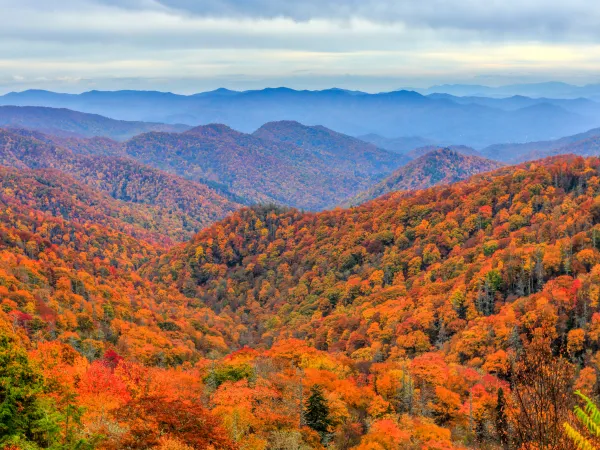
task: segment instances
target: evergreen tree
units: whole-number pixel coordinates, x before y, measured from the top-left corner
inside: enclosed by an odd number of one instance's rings
[[[305,424],[319,433],[323,440],[327,434],[331,421],[329,415],[329,408],[326,400],[323,394],[322,387],[318,385],[314,385],[311,389],[310,394],[305,404],[304,415]]]

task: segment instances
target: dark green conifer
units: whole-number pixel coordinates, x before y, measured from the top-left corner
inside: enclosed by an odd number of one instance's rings
[[[322,387],[318,385],[314,385],[311,389],[310,394],[305,404],[304,415],[305,424],[320,434],[323,440],[325,438],[328,432],[331,422],[329,409],[326,398],[324,397]]]

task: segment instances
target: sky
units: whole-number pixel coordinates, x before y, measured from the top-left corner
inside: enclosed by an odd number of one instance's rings
[[[596,0],[64,0],[0,0],[0,93],[36,88],[75,93],[93,89],[107,90],[132,89],[193,93],[217,88],[244,89],[284,86],[303,89],[318,89],[336,87],[374,92],[449,83],[496,85],[526,82],[562,81],[580,85],[600,82],[600,5]]]

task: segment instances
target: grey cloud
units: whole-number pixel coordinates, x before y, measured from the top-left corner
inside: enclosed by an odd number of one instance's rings
[[[473,30],[494,30],[500,39],[503,33],[528,34],[528,31],[554,35],[566,33],[581,33],[594,31],[600,18],[600,4],[594,0],[382,0],[187,0],[128,0],[129,7],[135,4],[148,8],[160,6],[183,13],[214,17],[257,18],[273,18],[282,17],[300,21],[316,19],[348,20],[354,18],[361,18],[383,23],[396,23],[411,26]],[[116,0],[99,0],[112,4],[121,3]]]
[[[316,20],[328,20],[336,28],[351,27],[352,19],[364,19],[392,29],[378,33],[384,35],[415,37],[412,42],[405,40],[409,44],[418,45],[424,31],[436,32],[441,41],[454,41],[475,40],[489,42],[517,41],[540,42],[597,42],[600,37],[600,3],[594,0],[311,0],[66,0],[56,3],[45,0],[21,0],[19,5],[32,11],[47,10],[49,20],[62,12],[82,12],[82,26],[91,20],[96,12],[93,7],[131,12],[143,12],[173,14],[188,18],[196,17],[245,20],[286,18],[301,23]],[[131,30],[126,27],[116,30],[106,23],[107,34],[101,29],[56,30],[49,27],[57,40],[76,32],[84,39],[98,34],[109,40],[123,36],[127,38],[135,36],[139,29],[139,23],[133,23],[135,30]],[[37,28],[13,20],[6,25],[5,34],[12,29],[15,35],[27,37],[42,35],[49,25],[42,22]],[[10,10],[19,8],[14,0],[0,0],[0,10]],[[161,36],[161,30],[154,29],[149,25],[146,33]],[[2,33],[2,20],[0,16],[0,37]],[[257,28],[254,34],[261,35],[261,30]],[[279,35],[286,40],[286,32]],[[176,36],[177,31],[169,31]]]
[[[116,88],[120,86],[179,87],[186,90],[200,80],[209,86],[256,87],[288,84],[297,87],[327,87],[333,85],[351,88],[389,89],[419,81],[430,84],[471,80],[477,75],[526,77],[575,81],[579,75],[592,82],[600,67],[600,26],[600,5],[594,0],[212,0],[0,0],[0,88],[19,86],[65,85],[74,90],[83,85]],[[554,50],[572,54],[556,57]]]

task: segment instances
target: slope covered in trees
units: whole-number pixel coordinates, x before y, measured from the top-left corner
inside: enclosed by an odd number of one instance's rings
[[[0,129],[0,164],[11,167],[21,168],[51,168],[71,176],[95,190],[106,193],[114,198],[123,202],[118,204],[120,209],[137,211],[138,217],[131,220],[140,227],[147,229],[164,242],[172,240],[181,241],[187,239],[202,228],[222,218],[228,213],[236,209],[239,205],[224,198],[207,186],[177,177],[139,163],[131,159],[113,156],[89,156],[75,153],[67,149],[54,144],[56,138],[36,133],[34,138],[22,130],[15,132]],[[94,140],[77,140],[73,143],[78,145],[77,149],[83,153],[93,153],[97,143],[102,150],[103,142],[98,143]],[[68,139],[63,144],[72,144],[74,140]]]
[[[439,187],[413,193],[396,193],[352,209],[305,215],[293,210],[245,209],[198,235],[191,243],[179,247],[142,271],[156,282],[165,283],[223,313],[232,314],[245,337],[244,342],[264,349],[285,339],[299,339],[330,355],[346,355],[348,363],[365,375],[380,397],[384,414],[368,410],[368,433],[355,441],[368,449],[367,443],[398,439],[389,448],[411,442],[417,448],[440,448],[419,443],[408,420],[424,416],[434,418],[435,436],[478,448],[483,444],[502,449],[504,421],[536,420],[544,438],[524,429],[509,438],[533,443],[537,439],[562,441],[562,421],[568,418],[570,388],[576,386],[597,393],[596,363],[599,353],[598,326],[599,223],[600,159],[560,158],[515,168],[507,168],[446,187]],[[340,402],[347,414],[335,430],[340,434],[349,421],[361,426],[360,413],[337,388],[340,370],[323,362],[318,372],[330,402]],[[535,416],[536,401],[546,409],[553,400],[566,406],[552,423]],[[557,382],[554,400],[532,390],[538,375]],[[511,392],[514,388],[521,397],[521,404]]]
[[[125,154],[142,162],[189,179],[208,183],[223,191],[245,199],[248,203],[269,202],[313,210],[332,206],[364,189],[388,170],[401,165],[401,156],[379,150],[344,135],[343,142],[352,141],[351,154],[344,153],[342,148],[333,146],[326,151],[314,143],[303,148],[288,142],[282,142],[237,132],[223,125],[214,124],[195,128],[184,133],[147,133],[136,137],[125,143],[124,150]],[[319,129],[322,133],[342,139],[329,130]]]
[[[0,126],[7,127],[26,128],[64,136],[83,136],[87,137],[102,136],[119,140],[123,140],[144,132],[153,131],[184,131],[191,127],[183,125],[169,125],[157,123],[121,121],[94,114],[89,114],[67,109],[30,106],[0,106]]]
[[[428,152],[395,171],[379,183],[352,199],[348,203],[356,205],[394,191],[418,190],[441,184],[450,184],[469,177],[478,173],[490,171],[501,166],[500,163],[476,156],[471,156],[454,149],[446,148],[439,148]]]
[[[136,269],[164,251],[145,238],[149,233],[134,223],[139,221],[134,210],[129,217],[117,206],[119,202],[98,194],[53,171],[25,171],[2,168],[0,191],[1,213],[0,228],[0,295],[5,312],[15,311],[17,322],[25,327],[31,338],[67,340],[80,351],[101,352],[106,345],[114,344],[126,355],[139,361],[183,361],[200,349],[188,341],[194,333],[172,333],[180,327],[161,326],[163,322],[176,319],[179,315],[207,319],[213,315],[205,307],[190,307],[190,300],[168,289],[158,289],[135,274]],[[222,336],[214,331],[211,336]]]
[[[294,121],[280,121],[267,123],[254,132],[252,135],[265,139],[294,145],[315,153],[319,159],[326,163],[350,172],[354,171],[358,175],[368,179],[383,173],[388,173],[410,159],[395,155],[372,144],[350,136],[339,133],[321,126],[306,126]]]
[[[5,130],[25,137],[33,138],[47,144],[65,148],[76,154],[105,156],[122,154],[122,147],[121,143],[106,137],[98,136],[89,138],[85,138],[72,136],[59,136],[51,134],[46,134],[38,130],[32,129],[10,127]]]
[[[94,224],[117,229],[130,236],[150,244],[156,244],[164,248],[168,241],[161,231],[165,224],[156,212],[142,206],[124,204],[104,194],[95,191],[60,172],[50,169],[31,170],[27,169],[13,169],[0,166],[2,195],[6,208],[30,208],[55,217]]]
[[[157,369],[150,374],[147,367],[188,365],[206,354],[224,349],[237,340],[226,333],[234,330],[232,324],[225,325],[212,311],[174,291],[145,281],[137,275],[136,269],[162,251],[146,239],[148,233],[140,229],[135,210],[129,215],[110,197],[99,194],[56,171],[0,168],[0,397],[0,446],[9,449],[143,448],[180,445],[182,439],[196,448],[234,449],[218,419],[197,402],[190,402],[184,381],[193,375],[176,378]]]
[[[311,213],[275,207],[244,208],[167,252],[136,232],[136,218],[127,229],[119,201],[50,170],[1,169],[0,200],[0,358],[38,381],[26,395],[29,403],[16,414],[19,426],[0,419],[15,449],[58,443],[64,448],[249,449],[293,448],[306,449],[473,449],[568,448],[563,423],[570,420],[575,388],[592,398],[598,397],[597,362],[600,358],[600,158],[560,157],[478,175],[459,183],[413,192],[397,192],[351,209]],[[42,427],[34,420],[42,414],[50,419]],[[41,434],[34,436],[27,430],[35,426]]]

